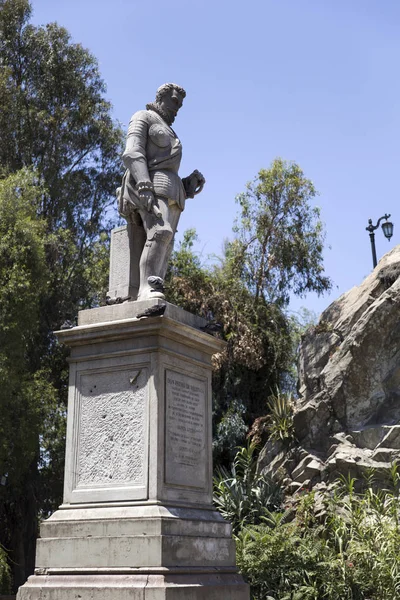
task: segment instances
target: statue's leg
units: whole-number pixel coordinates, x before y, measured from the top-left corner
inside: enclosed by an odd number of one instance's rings
[[[169,256],[169,252],[178,223],[181,211],[176,204],[169,205],[168,201],[158,197],[157,204],[161,212],[161,217],[157,217],[152,213],[145,211],[140,211],[147,238],[141,255],[140,264],[140,286],[138,300],[153,298],[164,298],[162,291],[156,291],[149,285],[148,278],[154,276],[164,279],[167,268],[167,261]]]
[[[174,246],[174,240],[180,216],[182,211],[175,202],[169,206],[169,222],[173,231],[173,235],[170,241],[166,250],[162,271],[160,276],[164,279],[166,275],[170,257]]]

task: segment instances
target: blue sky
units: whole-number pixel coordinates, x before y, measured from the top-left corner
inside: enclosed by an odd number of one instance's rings
[[[183,143],[182,177],[198,167],[208,181],[201,195],[189,202],[181,219],[179,231],[195,226],[201,242],[197,248],[205,262],[209,254],[220,254],[224,238],[230,237],[237,208],[235,197],[261,168],[266,168],[276,156],[296,161],[321,193],[315,202],[321,209],[327,232],[325,268],[336,284],[331,295],[320,298],[310,293],[305,299],[293,299],[290,308],[296,312],[301,305],[319,313],[342,293],[361,282],[371,269],[372,263],[369,238],[365,228],[370,217],[375,221],[386,212],[391,213],[395,228],[390,245],[379,229],[375,234],[378,258],[398,243],[400,225],[398,221],[400,145],[399,83],[400,41],[400,3],[396,0],[252,0],[243,3],[232,0],[151,0],[33,0],[33,23],[40,24],[55,21],[68,28],[74,42],[80,42],[97,57],[102,75],[107,85],[107,97],[114,105],[114,116],[126,126],[132,113],[153,99],[157,87],[167,81],[175,82],[187,89],[187,97],[174,125]]]

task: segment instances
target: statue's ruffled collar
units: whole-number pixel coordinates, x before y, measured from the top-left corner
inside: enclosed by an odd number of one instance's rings
[[[171,126],[175,119],[171,120],[167,113],[165,112],[159,104],[155,102],[153,102],[146,104],[146,110],[151,110],[155,112],[164,120],[167,125]]]

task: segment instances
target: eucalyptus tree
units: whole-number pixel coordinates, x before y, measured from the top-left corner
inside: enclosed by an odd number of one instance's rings
[[[9,550],[15,587],[21,584],[32,570],[38,515],[47,513],[61,501],[67,372],[64,350],[56,345],[52,332],[67,319],[73,320],[79,308],[88,307],[97,302],[105,284],[107,261],[107,233],[113,213],[115,190],[120,179],[120,160],[122,132],[111,116],[111,105],[105,98],[105,88],[95,57],[79,44],[73,43],[67,30],[54,22],[37,28],[30,23],[32,8],[28,0],[0,0],[0,175],[8,192],[26,199],[13,216],[13,204],[4,201],[0,218],[0,230],[18,232],[24,242],[20,222],[41,239],[28,250],[10,243],[8,256],[4,250],[0,255],[0,273],[7,282],[7,303],[2,296],[0,324],[6,354],[10,355],[5,364],[10,378],[0,389],[2,408],[0,424],[9,434],[0,454],[0,475],[7,474],[7,484],[0,487],[0,543]],[[17,214],[19,221],[13,229],[9,224]],[[28,260],[35,247],[36,261]],[[27,184],[27,168],[32,180]]]
[[[289,303],[290,295],[304,296],[307,292],[316,292],[321,295],[332,288],[331,279],[324,274],[323,253],[325,236],[323,223],[320,218],[320,209],[312,204],[317,192],[312,181],[306,178],[298,164],[277,158],[268,169],[261,169],[254,181],[247,183],[246,191],[236,196],[240,207],[240,214],[235,224],[235,239],[230,245],[230,251],[237,273],[252,293],[256,303],[261,299],[284,306]]]
[[[247,185],[246,191],[237,197],[240,208],[234,227],[234,238],[226,243],[221,261],[205,267],[194,251],[195,233],[192,229],[186,233],[181,244],[173,254],[168,276],[169,286],[169,299],[187,309],[220,322],[227,345],[226,351],[216,358],[216,367],[213,384],[214,400],[214,440],[215,460],[227,464],[234,456],[238,443],[243,443],[248,427],[254,420],[267,412],[267,398],[281,386],[295,388],[293,369],[295,358],[295,341],[298,337],[299,325],[286,309],[291,294],[303,296],[311,290],[321,294],[329,290],[332,284],[330,278],[325,275],[323,262],[324,230],[318,209],[311,204],[317,193],[311,181],[306,178],[298,165],[277,158],[268,169],[261,170],[255,180]]]

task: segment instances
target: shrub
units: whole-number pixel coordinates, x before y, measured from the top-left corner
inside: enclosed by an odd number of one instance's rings
[[[322,492],[306,492],[289,499],[286,510],[282,510],[278,488],[262,477],[257,468],[254,443],[247,447],[238,450],[231,472],[220,468],[215,481],[215,502],[222,515],[232,522],[236,538],[238,567],[250,585],[253,600],[394,600],[400,597],[400,526],[399,522],[400,476],[396,465],[392,467],[390,487],[382,490],[370,472],[363,484],[356,487],[354,478],[342,477],[330,490]]]
[[[325,521],[321,522],[315,518],[315,492],[305,493],[296,506],[293,520],[287,522],[283,513],[275,514],[273,519],[255,526],[245,526],[236,535],[238,566],[251,586],[253,600],[260,600],[269,597],[274,600],[393,600],[400,597],[400,535],[398,514],[399,510],[399,478],[396,466],[392,472],[392,487],[386,490],[375,488],[370,478],[362,492],[354,493],[354,478],[340,481],[335,492],[326,492],[322,499],[325,506]]]

